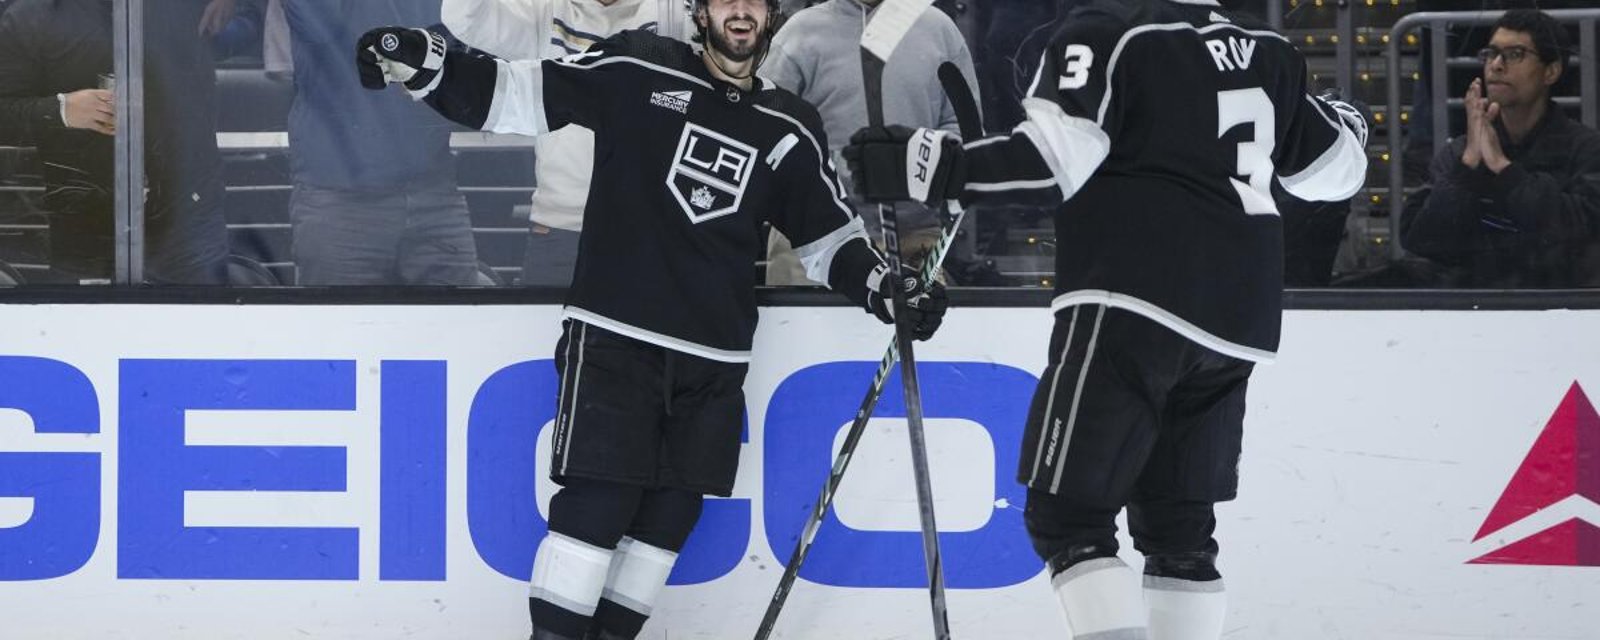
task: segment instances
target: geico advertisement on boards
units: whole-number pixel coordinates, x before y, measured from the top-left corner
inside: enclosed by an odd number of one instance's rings
[[[526,584],[554,485],[546,477],[558,382],[551,357],[561,324],[557,307],[89,306],[8,306],[0,351],[0,638],[526,638]],[[1585,389],[1600,388],[1600,315],[1584,312],[1302,312],[1288,313],[1280,362],[1260,368],[1251,383],[1240,500],[1219,507],[1220,566],[1229,591],[1229,638],[1596,637],[1600,614],[1600,421]],[[710,499],[643,638],[751,637],[891,333],[868,315],[848,308],[764,308],[750,375],[739,479],[731,498]],[[1061,638],[1066,625],[1021,525],[1025,492],[1012,480],[1027,407],[1044,362],[1051,317],[1043,309],[955,309],[934,341],[917,345],[931,465],[953,633],[966,638]],[[901,392],[892,378],[777,627],[783,638],[926,637],[931,625]],[[1123,556],[1138,568],[1137,554],[1125,539]]]

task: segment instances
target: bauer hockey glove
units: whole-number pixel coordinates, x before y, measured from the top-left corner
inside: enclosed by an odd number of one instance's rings
[[[1343,91],[1337,88],[1329,88],[1321,93],[1318,97],[1332,108],[1339,116],[1347,128],[1355,134],[1362,147],[1365,148],[1368,140],[1370,124],[1373,120],[1373,114],[1369,106],[1363,102],[1348,95]]]
[[[958,137],[945,131],[925,128],[913,129],[901,126],[863,128],[854,134],[842,152],[848,164],[857,192],[868,202],[919,201],[935,207],[958,199],[965,182],[965,166],[962,148]]]
[[[898,280],[899,284],[904,287],[907,311],[907,326],[915,340],[926,341],[936,332],[948,307],[948,297],[944,286],[936,280],[927,282],[917,275],[908,275]],[[895,324],[891,287],[897,283],[897,279],[889,276],[886,267],[879,267],[868,278],[869,291],[867,305],[870,311],[885,324]]]
[[[366,32],[357,42],[357,67],[362,87],[373,90],[382,90],[389,82],[401,83],[415,100],[421,100],[437,87],[443,76],[441,72],[447,51],[447,43],[443,36],[423,29],[400,27],[381,27]]]

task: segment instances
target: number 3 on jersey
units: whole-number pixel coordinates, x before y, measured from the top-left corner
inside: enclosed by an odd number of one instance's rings
[[[1275,146],[1275,113],[1273,104],[1263,89],[1258,88],[1219,91],[1217,98],[1218,127],[1216,135],[1220,137],[1239,125],[1251,125],[1251,139],[1237,144],[1237,160],[1234,177],[1228,178],[1239,195],[1245,213],[1278,215],[1270,190],[1273,168],[1272,156]],[[1240,181],[1240,177],[1247,178],[1248,182]]]
[[[1080,89],[1088,83],[1088,72],[1093,62],[1094,56],[1093,50],[1088,45],[1074,44],[1066,47],[1063,56],[1063,62],[1062,73],[1058,81],[1058,90]]]

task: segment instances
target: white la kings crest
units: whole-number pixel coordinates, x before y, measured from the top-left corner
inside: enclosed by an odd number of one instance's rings
[[[692,123],[685,123],[666,182],[674,197],[691,222],[696,224],[733,213],[738,209],[756,161],[756,148]]]

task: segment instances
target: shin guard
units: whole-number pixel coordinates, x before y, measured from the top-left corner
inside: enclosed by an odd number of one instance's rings
[[[1149,639],[1154,640],[1218,640],[1222,635],[1226,609],[1226,598],[1222,579],[1199,581],[1178,578],[1146,575],[1144,579],[1144,591],[1149,610]]]
[[[1147,640],[1145,608],[1140,600],[1138,575],[1117,557],[1101,557],[1082,561],[1072,565],[1054,576],[1052,583],[1065,612],[1075,640]]]
[[[574,638],[582,638],[595,614],[614,552],[552,531],[545,536],[537,551],[529,588],[530,617],[536,629]]]
[[[666,583],[678,554],[626,537],[621,540],[613,557],[595,617],[596,626],[614,638],[632,638],[636,636],[651,613],[655,602]]]

